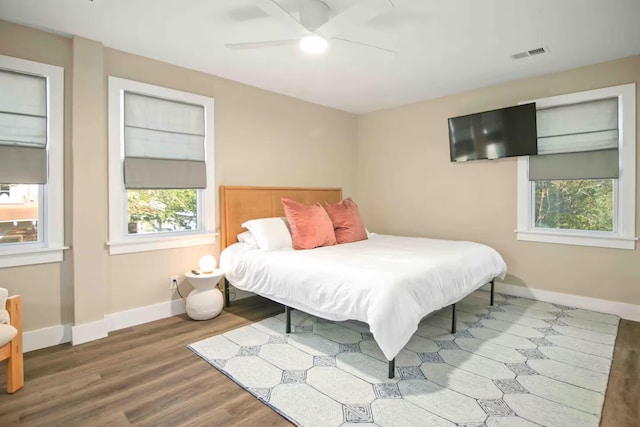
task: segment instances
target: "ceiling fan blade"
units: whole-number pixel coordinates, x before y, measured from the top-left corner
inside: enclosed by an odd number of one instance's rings
[[[308,29],[303,26],[298,20],[285,9],[281,6],[274,0],[252,0],[258,7],[271,16],[277,19],[286,24],[291,25],[291,24],[296,25],[298,29],[308,33]]]
[[[391,10],[395,7],[391,0],[360,0],[358,3],[332,18],[314,31],[326,37],[338,34],[345,29],[351,28],[355,26],[359,26],[379,15],[387,12]]]
[[[225,44],[225,47],[236,50],[245,50],[263,48],[285,46],[290,46],[297,45],[300,39],[287,39],[285,40],[277,40],[267,41],[253,42],[233,43],[229,43]]]
[[[398,52],[394,50],[382,47],[369,44],[361,42],[345,39],[337,37],[333,37],[332,40],[336,40],[348,43],[354,44],[359,46],[364,47],[375,49],[381,51],[392,54],[397,54]]]

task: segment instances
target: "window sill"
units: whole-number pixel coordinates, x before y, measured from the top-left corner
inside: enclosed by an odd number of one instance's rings
[[[58,247],[40,248],[35,248],[24,250],[12,250],[0,251],[0,268],[13,267],[40,264],[62,262],[63,260],[63,251],[70,248],[65,246]]]
[[[109,254],[114,255],[150,251],[177,248],[215,244],[218,233],[201,233],[192,235],[160,236],[154,236],[146,237],[136,236],[126,240],[106,242],[109,248]]]
[[[517,240],[548,243],[587,246],[609,248],[635,250],[635,243],[638,238],[631,236],[606,235],[579,233],[529,230],[516,230]]]

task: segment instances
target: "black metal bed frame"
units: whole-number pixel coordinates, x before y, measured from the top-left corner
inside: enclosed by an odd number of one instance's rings
[[[291,333],[291,307],[285,305],[286,323],[286,334]],[[457,322],[456,317],[456,302],[451,305],[452,309],[452,320],[451,333],[454,334],[456,333],[456,326]],[[388,378],[391,379],[395,377],[395,358],[388,362]],[[490,306],[494,306],[494,287],[495,289],[494,278],[489,282],[491,286],[490,289]],[[227,307],[230,306],[229,291],[229,282],[225,279],[225,302]]]

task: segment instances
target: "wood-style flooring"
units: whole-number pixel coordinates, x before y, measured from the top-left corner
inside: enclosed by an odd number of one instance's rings
[[[0,426],[122,426],[135,425],[158,426],[291,426],[286,420],[186,348],[188,344],[282,312],[282,306],[256,296],[236,302],[213,321],[195,322],[182,315],[114,332],[104,339],[73,347],[67,344],[31,352],[25,355],[25,388],[12,395],[4,394],[4,368],[0,368]],[[621,321],[601,425],[619,427],[640,425],[640,323]]]
[[[618,329],[618,334],[616,340],[612,365],[609,378],[601,422],[601,426],[613,427],[620,426],[640,427],[640,323],[621,319]]]

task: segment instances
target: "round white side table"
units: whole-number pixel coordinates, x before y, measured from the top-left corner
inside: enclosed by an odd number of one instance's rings
[[[223,276],[221,269],[216,269],[211,273],[195,275],[190,271],[185,273],[185,276],[194,289],[189,294],[186,299],[186,310],[189,317],[194,320],[207,320],[216,317],[221,311],[223,307],[223,298],[222,293],[218,288],[218,283]]]

